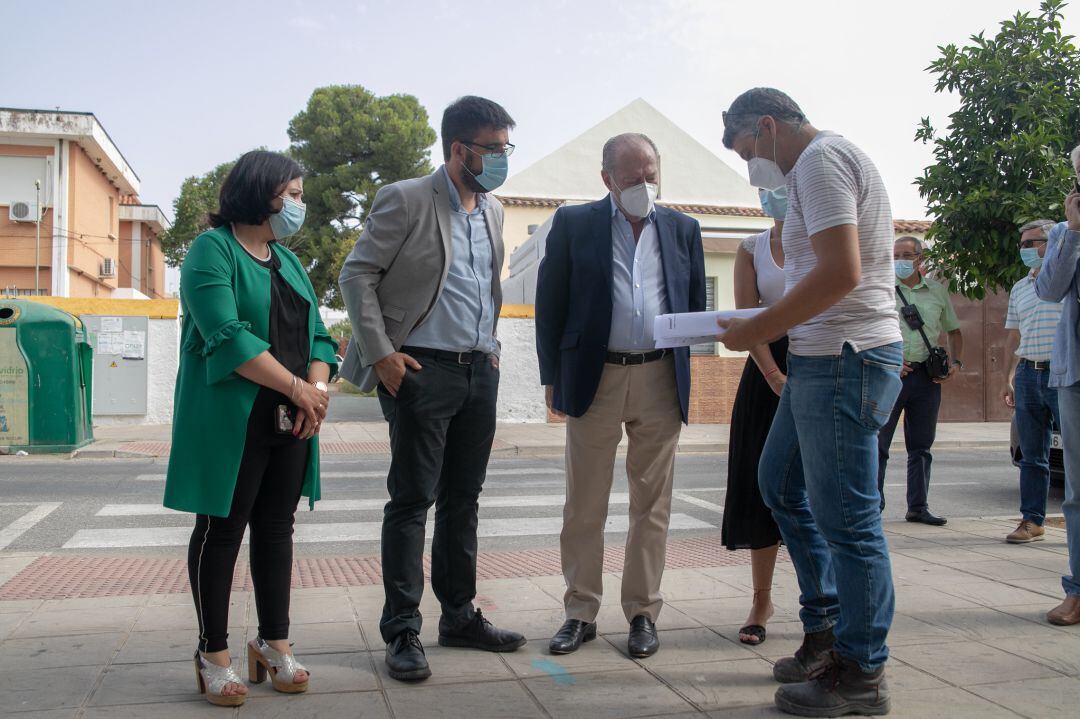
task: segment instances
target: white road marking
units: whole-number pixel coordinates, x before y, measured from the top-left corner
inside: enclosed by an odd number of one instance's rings
[[[70,549],[184,546],[192,536],[190,527],[150,527],[145,528],[80,529],[62,548]],[[298,523],[295,527],[294,541],[298,543],[311,543],[377,541],[381,536],[381,522],[354,522],[350,523]],[[517,518],[481,519],[477,536],[486,538],[520,536],[558,535],[562,527],[562,517],[527,517]],[[669,529],[674,530],[716,529],[713,525],[684,514],[676,513],[671,515]],[[630,520],[624,515],[608,517],[605,533],[626,533]],[[426,536],[429,543],[433,530],[433,524],[426,527]]]
[[[981,484],[977,482],[940,482],[934,481],[931,483],[933,487],[952,486],[973,486]],[[906,482],[904,483],[886,483],[885,486],[891,488],[902,487],[906,488],[907,486]]]
[[[549,467],[542,468],[488,469],[487,476],[514,476],[563,475],[565,470]],[[377,471],[327,471],[321,472],[321,478],[340,479],[356,479],[387,478],[387,469]],[[135,481],[165,481],[166,474],[141,474],[135,477]]]
[[[722,514],[723,512],[723,506],[705,500],[697,497],[692,496],[681,491],[673,492],[673,498],[683,501],[704,509]]]
[[[562,507],[566,498],[562,494],[554,495],[488,496],[481,494],[480,505],[486,508]],[[155,504],[110,504],[102,507],[95,515],[101,517],[119,517],[188,514]],[[383,498],[375,499],[340,500],[321,500],[317,502],[315,511],[360,511],[383,510],[387,500]],[[629,505],[629,493],[612,493],[608,504],[615,505]],[[302,499],[297,508],[298,512],[307,512],[308,503],[306,499]],[[690,503],[695,503],[694,498],[689,498]]]
[[[63,504],[59,502],[40,503],[33,509],[23,515],[7,526],[0,530],[0,550],[5,549],[20,536],[44,519]]]

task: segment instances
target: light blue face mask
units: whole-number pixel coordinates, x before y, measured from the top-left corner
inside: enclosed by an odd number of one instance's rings
[[[766,215],[776,220],[783,221],[787,213],[788,201],[787,189],[785,185],[771,190],[763,189],[759,189],[759,199],[763,210]]]
[[[306,206],[290,197],[283,195],[283,205],[280,211],[270,215],[269,222],[271,230],[276,240],[282,240],[296,234],[302,226],[306,215]]]
[[[1034,269],[1040,267],[1043,262],[1043,258],[1039,256],[1038,252],[1039,252],[1038,248],[1033,247],[1031,248],[1020,248],[1020,256],[1023,263],[1028,267]]]
[[[914,274],[914,260],[894,260],[895,275],[902,280],[906,280]]]
[[[467,164],[462,163],[465,170],[488,192],[494,191],[504,183],[508,174],[508,157],[505,153],[498,155],[476,153],[470,148],[466,148],[475,154],[480,154],[483,168],[479,175],[472,173]]]

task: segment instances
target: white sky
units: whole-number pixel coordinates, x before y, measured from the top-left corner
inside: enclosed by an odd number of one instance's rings
[[[284,148],[288,120],[302,109],[315,86],[358,83],[379,94],[416,94],[437,127],[444,106],[461,94],[481,94],[501,102],[518,122],[511,173],[527,166],[640,95],[745,175],[745,166],[721,145],[720,113],[744,89],[765,84],[791,94],[818,128],[837,130],[863,147],[879,166],[888,186],[896,218],[924,218],[924,205],[911,182],[931,160],[930,149],[912,140],[920,117],[929,114],[940,128],[956,100],[933,93],[933,77],[924,71],[943,43],[963,44],[980,29],[995,34],[998,23],[1020,9],[1037,11],[1036,0],[910,0],[894,3],[847,0],[811,3],[800,0],[575,0],[521,1],[373,0],[350,2],[284,0],[164,3],[68,0],[0,0],[5,28],[0,49],[0,106],[93,111],[142,179],[142,201],[159,204],[169,214],[181,181],[254,147]],[[1066,8],[1066,29],[1080,33],[1080,4]]]

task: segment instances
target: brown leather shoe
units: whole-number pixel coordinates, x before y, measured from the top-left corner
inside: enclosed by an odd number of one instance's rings
[[[1064,601],[1057,607],[1048,612],[1047,616],[1047,620],[1052,624],[1060,626],[1068,626],[1080,624],[1080,595],[1067,595]]]
[[[1015,544],[1029,543],[1043,540],[1045,532],[1044,528],[1027,519],[1023,519],[1016,529],[1005,538],[1008,543]]]

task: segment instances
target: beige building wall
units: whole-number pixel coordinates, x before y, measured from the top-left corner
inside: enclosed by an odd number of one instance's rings
[[[0,197],[0,273],[0,291],[9,288],[31,291],[34,287],[35,247],[37,231],[36,224],[29,222],[14,222],[9,219],[9,198]],[[42,218],[40,232],[40,287],[47,292],[51,284],[50,264],[52,251],[53,217],[52,208],[46,207]],[[53,146],[21,145],[0,143],[0,156],[29,157],[53,157]],[[32,199],[31,190],[27,190],[27,199]],[[42,202],[46,198],[43,189]]]
[[[119,272],[119,191],[94,164],[81,147],[74,143],[70,145],[68,222],[69,232],[68,257],[72,297],[109,297],[113,289],[118,287],[118,277],[100,278],[101,262],[106,258],[113,258]]]
[[[528,230],[531,225],[541,226],[558,208],[550,207],[519,207],[513,206],[504,208],[503,240],[505,252],[501,277],[505,279],[508,275],[508,265],[510,256],[529,238],[530,234]]]

